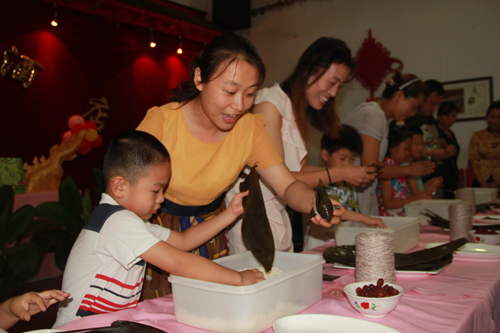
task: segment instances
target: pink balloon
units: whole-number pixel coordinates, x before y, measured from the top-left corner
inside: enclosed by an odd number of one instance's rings
[[[71,141],[71,137],[72,135],[71,131],[67,130],[69,131],[67,131],[63,134],[62,139],[67,141]]]
[[[85,122],[84,118],[79,115],[72,115],[68,120],[68,126],[70,129],[73,125],[77,124],[81,124],[84,125],[85,123]]]

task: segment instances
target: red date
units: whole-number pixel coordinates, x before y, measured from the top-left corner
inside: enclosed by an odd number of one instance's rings
[[[476,234],[487,234],[485,235],[492,234],[497,234],[499,233],[495,230],[493,229],[489,229],[480,227],[473,233]]]
[[[363,288],[360,287],[356,288],[356,292],[357,296],[366,297],[386,297],[398,295],[399,291],[391,286],[387,285],[388,284],[384,285],[384,281],[381,277],[377,282],[377,286],[372,284],[363,286]]]

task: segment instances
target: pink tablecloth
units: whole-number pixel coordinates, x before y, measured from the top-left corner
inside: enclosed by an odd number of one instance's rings
[[[325,264],[324,273],[342,277],[332,282],[323,282],[323,299],[300,313],[333,314],[367,320],[391,327],[402,332],[434,332],[438,333],[449,332],[478,332],[482,333],[493,332],[500,332],[500,261],[478,262],[455,259],[452,264],[443,269],[438,275],[429,275],[409,276],[397,274],[397,283],[406,290],[397,308],[386,317],[381,319],[369,319],[362,316],[352,308],[342,294],[343,286],[354,281],[354,270],[332,268],[332,264]],[[141,302],[136,308],[113,313],[97,315],[78,319],[59,328],[69,330],[110,325],[114,320],[128,320],[153,326],[169,332],[208,332],[176,322],[171,294],[162,298]],[[419,249],[423,248],[425,243],[449,241],[449,234],[436,227],[424,226],[421,229]],[[322,246],[307,252],[321,254],[326,247],[335,245],[328,243]],[[274,332],[271,327],[264,332]],[[493,318],[497,324],[496,330]]]

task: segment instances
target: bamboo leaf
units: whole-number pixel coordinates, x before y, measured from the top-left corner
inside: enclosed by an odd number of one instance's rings
[[[275,250],[273,235],[266,212],[265,205],[259,182],[258,175],[254,167],[252,167],[250,174],[246,177],[245,181],[240,184],[240,191],[250,190],[248,196],[243,199],[244,212],[242,224],[242,236],[244,243],[254,256],[263,266],[266,272],[270,271],[274,262]]]

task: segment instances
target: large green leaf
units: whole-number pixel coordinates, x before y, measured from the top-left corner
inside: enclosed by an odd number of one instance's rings
[[[36,215],[40,217],[41,218],[50,219],[58,221],[64,221],[66,217],[65,214],[64,208],[60,202],[45,202],[43,203],[42,203],[36,207]]]
[[[82,215],[83,221],[87,221],[91,213],[93,208],[92,201],[90,195],[90,191],[88,190],[87,189],[82,197],[83,214]]]
[[[77,216],[81,216],[83,212],[82,202],[79,189],[76,184],[70,176],[66,176],[61,182],[59,188],[59,201],[63,207],[69,210],[73,210]]]
[[[44,218],[36,218],[38,219],[34,219],[26,231],[25,234],[30,235],[35,235],[39,233],[49,232],[53,232],[60,229],[64,226],[64,220],[59,220]]]
[[[0,186],[0,244],[6,244],[5,239],[7,237],[6,230],[8,223],[9,225],[10,218],[12,214],[14,202],[14,191],[12,187],[8,185]]]
[[[72,230],[78,230],[82,228],[83,222],[82,218],[70,207],[64,206],[59,202],[45,202],[36,207],[36,211],[38,216],[43,219],[50,220],[54,221],[55,225],[64,226]]]
[[[9,243],[15,240],[23,234],[30,225],[33,220],[35,213],[35,208],[30,205],[25,205],[20,208],[14,212],[14,213],[11,217],[10,221],[4,228],[5,235],[4,238],[5,243]]]
[[[94,176],[97,186],[94,190],[94,202],[96,206],[99,202],[100,202],[102,193],[105,191],[104,177],[103,176],[102,170],[95,168],[93,171]]]
[[[21,281],[25,281],[37,272],[40,263],[42,258],[35,243],[30,241],[30,242],[23,243],[18,245],[14,248],[9,251],[7,258],[8,264],[10,268],[13,272]]]
[[[20,283],[21,282],[18,277],[12,274],[12,272],[5,272],[7,273],[1,275],[0,278],[0,303],[3,302],[11,297],[13,291]]]
[[[64,241],[57,247],[57,248],[55,252],[55,262],[57,267],[62,271],[64,271],[70,252],[75,241],[75,239],[68,239]]]
[[[1,272],[0,276],[4,276],[3,272],[6,262],[7,261],[3,258],[4,257],[0,255],[0,274]]]

